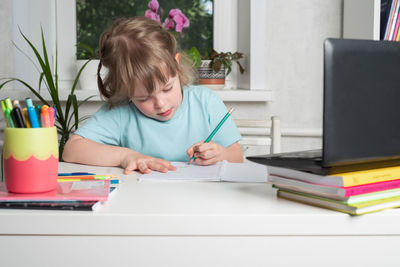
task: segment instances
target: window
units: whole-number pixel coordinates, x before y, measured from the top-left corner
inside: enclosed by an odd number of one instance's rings
[[[58,53],[58,64],[59,84],[60,88],[70,88],[76,73],[76,46],[77,42],[76,35],[76,0],[37,0],[34,5],[28,0],[13,1],[14,9],[14,25],[23,25],[24,33],[28,36],[38,36],[36,44],[40,44],[40,25],[45,25],[44,31],[47,38],[50,38],[48,47],[53,47],[52,57],[55,61],[55,46],[57,41]],[[212,10],[213,18],[213,48],[219,51],[234,51],[238,50],[238,0],[213,0]],[[23,61],[16,58],[14,68],[22,70],[29,62]],[[247,18],[251,13],[240,11],[240,18]],[[15,26],[14,35],[18,37],[18,30]],[[14,55],[20,55],[20,51],[14,50]],[[160,6],[164,8],[164,2],[160,1]],[[23,42],[16,39],[17,44],[23,44]],[[230,79],[235,80],[235,76],[230,75]],[[165,4],[165,9],[169,10],[168,4]],[[262,2],[265,0],[256,0],[256,2]],[[235,87],[235,81],[233,81],[232,87]],[[241,1],[250,2],[250,0],[239,0]],[[36,82],[38,78],[31,79]],[[260,13],[265,12],[261,8]],[[20,14],[16,18],[15,13]],[[246,32],[251,31],[247,27]],[[192,2],[187,0],[181,2]],[[261,18],[261,13],[260,16],[253,16]],[[30,18],[29,22],[26,18]]]
[[[88,45],[92,48],[98,49],[98,42],[100,34],[109,26],[110,26],[115,19],[123,17],[143,16],[148,9],[148,0],[120,0],[116,1],[100,0],[76,0],[76,11],[77,43],[82,43]],[[190,22],[190,26],[184,30],[184,34],[180,36],[178,40],[181,48],[186,51],[195,45],[201,53],[213,48],[213,0],[198,0],[194,1],[176,0],[158,0],[160,6],[158,11],[162,23],[167,17],[170,9],[179,8],[188,18]],[[88,58],[84,51],[78,51],[77,58],[82,59]]]

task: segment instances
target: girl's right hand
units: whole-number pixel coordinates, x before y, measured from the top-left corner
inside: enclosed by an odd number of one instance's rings
[[[171,170],[176,170],[176,168],[168,161],[161,159],[143,155],[137,152],[131,150],[131,152],[126,154],[121,160],[121,167],[124,168],[124,174],[128,174],[133,171],[137,170],[144,174],[146,173],[150,173],[152,170],[162,172],[167,172]]]

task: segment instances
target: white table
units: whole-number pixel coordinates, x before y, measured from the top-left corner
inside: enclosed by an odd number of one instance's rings
[[[113,173],[121,176],[121,183],[116,194],[97,212],[75,211],[0,210],[0,266],[193,266],[400,266],[400,210],[396,209],[355,217],[349,215],[276,198],[276,191],[266,184],[178,182],[137,182],[137,172],[124,177],[120,168],[106,168],[60,163],[60,172],[88,171],[100,174]]]

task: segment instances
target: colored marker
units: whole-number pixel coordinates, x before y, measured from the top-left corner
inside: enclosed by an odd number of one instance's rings
[[[10,98],[7,98],[3,101],[5,101],[6,108],[10,109],[10,112],[13,108]]]
[[[48,110],[50,123],[50,127],[53,127],[54,125],[55,115],[54,117],[55,111],[53,107],[49,107]]]
[[[87,175],[95,175],[94,173],[82,172],[75,172],[71,173],[58,173],[58,176],[72,176]]]
[[[42,124],[41,119],[41,115],[40,117],[41,113],[41,105],[36,105],[35,107],[35,111],[37,115],[39,125],[40,125]]]
[[[216,133],[218,131],[228,118],[230,116],[234,109],[232,107],[221,120],[219,123],[211,133],[206,139],[204,142],[205,143],[206,143],[210,142],[213,137]],[[195,156],[193,154],[192,158],[189,163],[190,163],[195,160]]]
[[[55,106],[53,106],[54,112],[54,120],[56,120],[57,112],[57,110]]]
[[[66,178],[58,178],[57,181],[60,182],[67,182],[84,181],[88,181],[88,180],[76,178],[70,178],[72,179]],[[119,180],[117,179],[111,179],[106,181],[110,181],[110,184],[119,184]]]
[[[33,106],[32,100],[30,98],[26,98],[26,102],[28,115],[30,123],[32,128],[39,128],[40,126],[36,111],[35,112],[35,108]]]
[[[30,122],[29,119],[28,112],[27,108],[23,108],[22,112],[23,114],[23,118],[27,128],[31,128]]]
[[[1,100],[1,105],[4,117],[5,118],[6,126],[9,127],[8,122],[6,115],[6,105],[4,100]]]
[[[12,111],[13,109],[11,101],[9,98],[7,98],[5,99],[6,113],[5,112],[6,116],[6,117],[10,128],[14,128],[15,126],[15,125],[12,115]]]
[[[43,105],[41,109],[41,117],[40,115],[41,121],[41,126],[47,128],[51,127],[50,126],[50,121],[49,112],[48,108],[50,108],[46,105]]]
[[[26,125],[25,125],[22,113],[22,110],[18,100],[14,100],[13,103],[12,115],[14,119],[15,123],[15,126],[18,128],[26,128]]]
[[[6,108],[5,115],[7,122],[9,128],[14,128],[14,124],[11,114],[11,110],[8,108]]]

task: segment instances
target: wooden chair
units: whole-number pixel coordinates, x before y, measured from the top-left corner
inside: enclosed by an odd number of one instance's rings
[[[254,147],[261,146],[262,148],[261,153],[267,154],[270,153],[279,153],[281,150],[281,131],[280,118],[277,116],[272,116],[271,119],[261,120],[234,120],[242,136],[242,140],[238,142],[242,147],[245,156],[249,156],[249,148]],[[265,147],[269,147],[269,151],[264,150]]]

